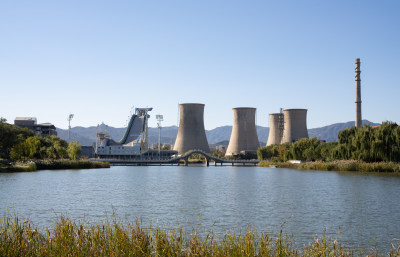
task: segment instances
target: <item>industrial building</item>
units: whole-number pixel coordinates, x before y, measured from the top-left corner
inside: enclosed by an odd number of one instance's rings
[[[36,117],[16,117],[14,121],[14,125],[25,128],[27,128],[35,133],[36,135],[45,136],[57,135],[56,127],[52,124],[51,123],[47,123],[37,124],[37,120]]]
[[[233,114],[233,125],[230,139],[228,147],[225,156],[229,156],[249,153],[254,154],[257,152],[259,145],[256,128],[255,121],[256,108],[244,107],[232,108]]]
[[[184,153],[190,150],[201,150],[209,154],[210,150],[208,143],[205,132],[204,121],[204,109],[205,105],[198,103],[184,103],[179,105],[180,118],[178,131],[176,139],[173,150],[177,151],[180,154]]]

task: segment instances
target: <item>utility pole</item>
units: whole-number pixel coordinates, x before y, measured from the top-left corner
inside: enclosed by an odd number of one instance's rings
[[[68,140],[70,143],[70,133],[71,127],[70,123],[72,119],[74,116],[74,114],[70,114],[67,120],[68,120],[69,124],[68,129]]]
[[[159,157],[161,160],[161,121],[163,121],[163,115],[156,115],[156,118],[158,122],[157,125],[159,131],[158,146]]]

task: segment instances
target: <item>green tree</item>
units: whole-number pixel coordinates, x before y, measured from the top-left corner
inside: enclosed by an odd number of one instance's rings
[[[80,156],[81,150],[81,146],[78,141],[71,141],[68,146],[67,151],[68,155],[70,159],[75,160]]]
[[[34,133],[28,129],[26,128],[22,128],[14,125],[8,124],[4,122],[0,122],[0,158],[9,158],[12,147],[22,142],[27,138],[34,135]]]
[[[337,142],[330,142],[328,143],[323,143],[318,146],[315,150],[318,157],[317,160],[327,161],[331,161],[335,159],[333,158],[332,157],[332,153],[335,148],[338,144]]]
[[[36,157],[39,153],[40,146],[40,142],[38,138],[35,136],[33,137],[29,137],[25,140],[26,148],[27,146],[28,157],[32,159],[32,158]]]
[[[65,158],[69,155],[67,153],[67,149],[68,145],[67,142],[63,140],[59,140],[54,142],[54,147],[57,154],[59,158]]]
[[[25,141],[24,141],[14,145],[11,149],[10,154],[10,158],[14,160],[27,160],[29,153],[28,148]]]
[[[52,159],[59,158],[65,158],[68,156],[67,149],[68,145],[66,141],[59,138],[59,137],[52,135],[53,136],[39,137],[41,147],[40,148],[39,154],[41,158],[48,158]]]

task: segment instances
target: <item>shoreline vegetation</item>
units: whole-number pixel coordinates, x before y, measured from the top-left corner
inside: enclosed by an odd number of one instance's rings
[[[292,143],[285,143],[278,145],[272,145],[264,147],[260,147],[257,152],[258,159],[260,160],[259,166],[266,167],[272,166],[274,167],[289,168],[307,170],[347,171],[366,172],[384,172],[399,173],[400,169],[400,126],[392,122],[384,122],[379,126],[372,127],[367,124],[360,128],[351,127],[340,131],[338,135],[338,142],[334,142],[326,143],[315,138],[304,138]],[[302,162],[298,164],[289,163],[290,160],[297,160]]]
[[[281,162],[261,161],[258,166],[261,167],[267,167],[286,168],[302,170],[309,170],[332,171],[338,171],[361,172],[384,173],[395,173],[400,175],[400,163],[390,162],[381,162],[369,163],[360,161],[352,160],[341,160],[337,161],[329,161],[331,162],[323,161],[319,161],[299,163]]]
[[[42,136],[34,134],[34,132],[26,128],[22,128],[18,126],[6,123],[6,119],[0,118],[0,172],[18,172],[42,170],[69,169],[81,169],[104,168],[109,168],[111,164],[98,161],[90,161],[86,159],[80,158],[81,152],[81,145],[76,141],[72,141],[68,143],[64,140],[54,135],[48,136]]]
[[[110,164],[107,162],[96,161],[80,160],[71,160],[66,159],[62,160],[35,160],[23,162],[15,162],[11,163],[7,162],[0,162],[0,172],[22,172],[42,170],[46,170],[69,169],[87,169],[106,168],[110,168]]]
[[[384,249],[388,253],[380,253],[376,246],[357,251],[342,245],[339,237],[335,239],[328,239],[325,234],[303,246],[297,246],[292,238],[282,232],[272,235],[261,233],[250,229],[245,233],[226,232],[222,234],[217,234],[213,232],[202,232],[197,227],[186,233],[182,228],[167,229],[159,228],[148,228],[143,226],[142,220],[137,219],[133,222],[119,220],[114,214],[111,220],[107,219],[99,223],[93,224],[83,221],[76,222],[64,216],[59,216],[53,224],[40,230],[30,220],[23,220],[14,215],[0,219],[0,256],[7,256],[366,256],[400,256],[400,245],[397,241],[391,244],[391,249]]]

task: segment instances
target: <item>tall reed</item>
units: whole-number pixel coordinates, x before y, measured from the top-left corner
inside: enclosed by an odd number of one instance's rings
[[[390,162],[383,162],[369,163],[360,161],[352,160],[338,160],[336,161],[326,162],[322,161],[308,162],[301,163],[277,162],[276,163],[264,161],[260,162],[259,165],[261,167],[269,167],[272,165],[279,168],[289,168],[305,170],[312,170],[335,171],[348,171],[371,172],[379,172],[400,173],[400,163]]]
[[[358,253],[343,247],[338,239],[329,241],[325,236],[310,243],[301,248],[296,248],[294,242],[281,232],[274,236],[250,230],[243,234],[234,232],[221,235],[217,235],[211,232],[200,235],[198,230],[194,229],[189,233],[184,233],[182,228],[167,230],[156,228],[145,228],[141,220],[137,219],[134,223],[121,221],[114,217],[111,221],[107,219],[103,223],[92,224],[85,222],[75,222],[68,218],[61,216],[50,229],[45,227],[41,232],[28,220],[21,220],[16,216],[8,216],[0,221],[0,256],[277,256],[348,256],[361,255],[366,253]],[[400,256],[400,246],[394,246],[388,251],[387,256]],[[381,256],[375,249],[367,253],[368,255]]]

